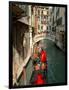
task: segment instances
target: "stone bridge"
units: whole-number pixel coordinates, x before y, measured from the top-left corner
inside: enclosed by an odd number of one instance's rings
[[[42,34],[38,34],[34,36],[33,41],[33,45],[37,42],[44,39],[48,39],[54,41],[55,41],[55,36],[53,35],[48,35],[45,33],[40,33]]]

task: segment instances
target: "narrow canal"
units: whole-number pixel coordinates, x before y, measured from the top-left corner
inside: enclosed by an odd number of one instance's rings
[[[46,51],[47,51],[48,59],[48,78],[47,76],[48,80],[48,84],[59,83],[64,83],[65,81],[65,56],[64,52],[63,52],[54,44],[55,43],[49,40],[45,40],[45,42],[47,46]]]
[[[46,78],[47,79],[47,83],[49,84],[60,83],[64,83],[65,81],[65,55],[63,51],[58,48],[55,44],[55,43],[50,40],[43,40],[45,45],[46,45],[46,48],[45,49],[47,53],[48,66],[48,70]],[[32,73],[30,73],[30,70],[32,72],[33,68],[32,70],[32,60],[30,60],[29,64],[28,62],[27,71],[27,82],[28,80],[27,86],[29,83],[29,81],[32,75]],[[20,85],[23,85],[23,81],[22,76],[19,81]]]

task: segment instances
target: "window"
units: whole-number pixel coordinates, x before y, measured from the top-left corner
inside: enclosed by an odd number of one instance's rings
[[[43,24],[46,24],[46,21],[44,21]]]
[[[53,18],[53,23],[51,24],[54,24],[54,15]]]
[[[52,27],[52,31],[54,31],[54,27]]]
[[[55,33],[56,29],[56,25],[55,27],[52,27],[52,31],[54,31]]]
[[[49,26],[50,31],[51,30],[51,26]]]
[[[41,8],[44,9],[44,7]]]
[[[43,26],[41,26],[42,31],[43,30]]]
[[[46,19],[46,16],[44,14],[44,19]]]
[[[49,14],[48,10],[47,13],[48,14]]]
[[[47,7],[46,9],[48,9]]]
[[[40,25],[38,25],[38,30],[40,30]]]
[[[43,16],[43,11],[41,13]]]
[[[45,18],[48,19],[48,16]]]
[[[54,12],[54,6],[52,9],[52,12]]]
[[[46,20],[42,20],[44,21],[41,21],[41,24],[46,24]]]
[[[40,15],[40,10],[38,10],[38,15]]]
[[[50,21],[51,23],[51,19],[50,17]]]
[[[62,25],[62,17],[58,19],[56,23],[57,23],[57,27],[58,25]]]
[[[48,31],[48,27],[47,25],[47,29]]]
[[[59,6],[57,9],[56,16],[59,16]]]

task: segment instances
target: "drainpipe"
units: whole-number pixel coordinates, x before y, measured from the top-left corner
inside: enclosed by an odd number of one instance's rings
[[[42,31],[41,28],[41,7],[40,10],[40,33]]]
[[[30,49],[33,49],[32,40],[32,14],[31,9],[31,5],[29,5],[29,27],[30,39]]]

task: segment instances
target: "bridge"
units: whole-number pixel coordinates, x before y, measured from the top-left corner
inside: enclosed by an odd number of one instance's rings
[[[33,45],[39,41],[44,39],[48,39],[54,41],[55,41],[55,36],[53,35],[48,35],[45,33],[39,33],[41,34],[36,34],[33,39]]]

